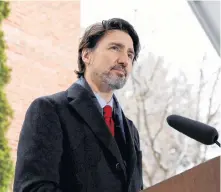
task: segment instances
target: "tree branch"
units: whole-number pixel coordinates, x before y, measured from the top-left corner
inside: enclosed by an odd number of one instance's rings
[[[141,115],[141,110],[139,106],[138,98],[136,96],[135,99],[137,104],[136,107],[137,108],[136,119],[137,127],[140,128],[141,126],[140,117],[141,117],[140,113]],[[137,89],[136,88],[136,84],[140,85],[139,81],[135,79],[134,74],[133,76],[133,72],[131,76],[132,78],[132,83],[133,91],[136,95]]]
[[[141,101],[142,111],[145,118],[144,119],[144,125],[146,129],[147,132],[147,136],[150,143],[150,147],[153,154],[153,156],[159,168],[160,168],[163,172],[164,170],[165,176],[168,171],[168,169],[164,167],[162,163],[161,162],[161,157],[159,152],[157,151],[156,150],[154,146],[154,141],[151,135],[150,130],[147,119],[147,114],[148,114],[146,109],[145,102],[146,100],[144,96],[141,96]],[[156,170],[156,168],[151,175],[152,179],[154,177]],[[144,85],[147,85],[147,81],[148,80],[144,79]],[[152,76],[149,82],[151,82],[154,78],[153,76]],[[154,71],[154,74],[156,74],[156,71]],[[156,70],[156,67],[155,68]]]
[[[207,118],[207,122],[206,122],[207,124],[211,123],[212,120],[217,113],[218,109],[219,111],[219,106],[217,109],[214,113],[210,112],[212,111],[212,104],[214,96],[215,91],[219,78],[221,70],[221,66],[218,70],[218,72],[212,88],[212,89],[209,100],[209,106]]]
[[[145,163],[143,161],[142,163],[143,169],[146,174],[148,181],[150,186],[152,186],[153,182],[152,178]]]
[[[221,67],[220,67],[217,72],[216,78],[213,84],[212,89],[209,100],[209,107],[207,117],[206,124],[210,124],[217,114],[220,108],[220,103],[214,112],[212,114],[211,110],[212,112],[212,103],[214,98],[215,90],[217,86],[218,80],[219,82],[219,78],[221,71]],[[205,162],[206,160],[206,156],[208,148],[208,146],[205,146],[203,154],[203,157],[202,162]]]

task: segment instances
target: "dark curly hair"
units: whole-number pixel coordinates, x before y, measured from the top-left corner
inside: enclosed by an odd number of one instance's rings
[[[96,23],[88,27],[85,32],[79,44],[78,51],[78,72],[76,69],[75,72],[79,79],[82,75],[83,77],[86,69],[85,64],[82,59],[82,50],[86,48],[92,49],[95,48],[100,39],[108,32],[106,31],[115,30],[120,30],[125,32],[129,34],[132,39],[135,53],[134,61],[136,61],[137,60],[140,49],[140,43],[138,35],[133,26],[128,22],[122,19],[118,18],[114,18],[107,20],[103,20],[102,22]]]

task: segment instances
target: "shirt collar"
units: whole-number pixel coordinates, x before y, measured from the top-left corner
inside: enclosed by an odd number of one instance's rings
[[[113,109],[113,96],[111,99],[108,103],[98,94],[96,93],[94,93],[102,109],[107,105],[111,106]]]
[[[93,92],[90,86],[87,82],[85,78],[83,77],[82,77],[76,82],[81,85],[85,88],[90,92],[94,93],[94,94],[96,97],[99,104],[102,109],[107,105],[110,105],[113,109],[114,100],[112,95],[112,97],[110,101],[110,102],[107,103],[98,93]]]

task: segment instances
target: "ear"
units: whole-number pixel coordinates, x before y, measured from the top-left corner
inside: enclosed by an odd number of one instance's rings
[[[87,65],[90,63],[91,59],[91,53],[92,51],[90,49],[86,48],[82,50],[82,58],[83,62]]]

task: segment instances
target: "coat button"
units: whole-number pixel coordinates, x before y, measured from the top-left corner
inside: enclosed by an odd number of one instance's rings
[[[116,166],[116,170],[119,171],[121,170],[121,167],[119,163],[117,163]]]

